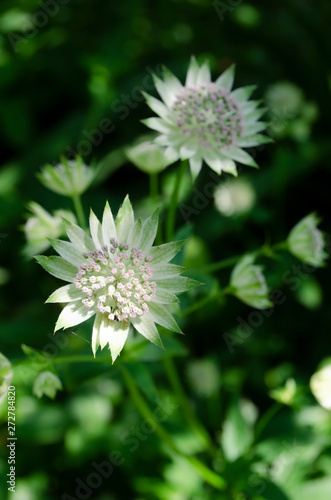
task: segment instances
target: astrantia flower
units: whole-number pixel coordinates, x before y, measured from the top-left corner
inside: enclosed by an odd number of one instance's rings
[[[48,371],[42,371],[36,378],[33,385],[33,393],[36,397],[40,398],[44,395],[52,399],[54,399],[58,390],[62,390],[63,389],[61,381],[57,375],[52,372]]]
[[[80,195],[86,191],[96,176],[96,170],[93,168],[85,165],[81,157],[77,156],[75,160],[68,160],[64,157],[61,158],[61,163],[55,166],[50,165],[46,165],[38,176],[39,180],[49,189],[59,194],[70,197]]]
[[[54,292],[46,302],[70,302],[60,314],[54,331],[76,325],[95,315],[92,337],[92,348],[94,355],[99,346],[103,348],[108,342],[113,362],[121,351],[128,335],[130,324],[141,334],[149,340],[162,347],[162,343],[155,323],[178,333],[180,329],[172,316],[164,305],[179,301],[175,295],[195,286],[199,283],[189,278],[179,276],[185,269],[169,263],[183,245],[184,241],[177,241],[153,247],[158,225],[158,213],[156,212],[143,223],[140,218],[135,222],[132,207],[127,196],[114,221],[110,206],[106,203],[101,224],[92,211],[90,217],[90,236],[78,226],[69,222],[65,222],[65,228],[70,242],[51,240],[52,245],[61,257],[36,257],[37,261],[51,274],[70,283]]]
[[[234,76],[234,65],[225,71],[215,82],[211,82],[210,70],[207,61],[200,67],[193,56],[187,74],[185,86],[168,70],[164,69],[164,76],[163,80],[155,76],[154,80],[156,88],[163,102],[145,93],[148,105],[160,118],[148,118],[143,122],[152,129],[158,131],[161,135],[154,141],[165,147],[165,156],[173,161],[174,153],[177,159],[189,159],[191,171],[194,178],[199,174],[203,160],[215,171],[220,175],[222,171],[237,175],[235,161],[254,167],[257,166],[253,158],[241,148],[251,147],[270,142],[270,138],[258,133],[266,128],[266,123],[258,121],[266,110],[258,108],[260,101],[252,101],[248,100],[256,86],[243,87],[232,91]]]
[[[310,387],[313,394],[321,406],[327,410],[331,410],[331,363],[329,363],[319,370],[311,377],[310,382]]]
[[[67,210],[55,210],[52,215],[37,203],[32,202],[27,206],[33,215],[29,217],[23,228],[27,242],[24,248],[23,252],[26,256],[31,257],[37,253],[42,252],[51,246],[47,238],[56,238],[65,234],[63,227],[63,218],[76,223],[76,219],[73,213]]]
[[[317,227],[320,221],[316,214],[313,213],[303,218],[291,231],[287,239],[289,251],[300,260],[315,267],[320,267],[324,265],[324,262],[327,257],[327,253],[324,251],[325,243],[325,236]]]
[[[262,267],[254,264],[254,255],[246,255],[236,265],[232,272],[230,280],[230,292],[243,302],[257,309],[264,309],[273,307],[273,303],[268,299],[268,289],[266,281],[262,271]]]

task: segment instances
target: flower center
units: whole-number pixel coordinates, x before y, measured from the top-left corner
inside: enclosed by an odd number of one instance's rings
[[[142,251],[134,247],[129,251],[129,246],[123,243],[119,243],[114,239],[110,239],[110,246],[103,246],[101,250],[97,250],[82,254],[86,261],[79,266],[79,270],[74,280],[75,286],[80,289],[87,296],[81,301],[88,309],[92,307],[104,314],[111,320],[127,321],[129,317],[133,318],[138,315],[142,315],[149,310],[147,303],[155,298],[156,283],[151,281],[154,269],[150,266],[151,256],[144,256]]]
[[[218,88],[214,83],[197,86],[184,87],[173,105],[173,109],[176,113],[177,121],[177,125],[180,129],[180,133],[188,138],[197,138],[202,147],[211,148],[215,148],[219,150],[230,147],[236,144],[236,139],[242,135],[243,129],[242,121],[243,117],[238,101],[232,97],[230,91],[224,88]]]

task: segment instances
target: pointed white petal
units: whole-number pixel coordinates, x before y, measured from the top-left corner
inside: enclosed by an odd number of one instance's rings
[[[55,327],[55,332],[61,328],[65,329],[70,327],[75,326],[85,321],[94,315],[95,311],[91,309],[87,309],[86,306],[79,302],[75,302],[69,304],[64,308],[60,314]]]
[[[110,239],[113,238],[117,239],[117,233],[115,224],[111,209],[110,208],[108,201],[107,200],[103,214],[102,225],[102,233],[103,241],[104,245],[110,246],[109,245]]]
[[[151,248],[149,252],[152,258],[151,263],[152,267],[156,264],[169,262],[179,251],[185,243],[185,239],[180,241],[176,241],[157,246]]]
[[[190,158],[197,153],[198,147],[199,149],[199,144],[195,138],[191,138],[187,140],[186,140],[184,144],[181,146],[180,150],[180,154],[181,160],[185,160]]]
[[[247,101],[256,88],[256,85],[249,85],[251,86],[247,86],[239,88],[235,90],[231,93],[231,97],[235,99],[241,103]]]
[[[183,87],[183,86],[179,80],[168,68],[164,67],[163,70],[163,79],[165,83],[171,90],[171,94],[177,96],[179,95],[181,91]]]
[[[151,109],[158,115],[163,119],[171,123],[172,123],[173,119],[171,112],[161,101],[146,93],[143,93],[143,94],[150,109]]]
[[[236,147],[231,147],[230,149],[222,151],[222,155],[223,154],[231,159],[239,162],[245,165],[251,166],[257,168],[258,168],[258,166],[255,161],[248,153],[241,149]]]
[[[160,118],[151,117],[153,118],[149,118],[141,120],[142,123],[153,130],[155,130],[161,133],[165,133],[166,134],[173,130],[174,127],[162,119]]]
[[[102,315],[102,317],[99,328],[99,339],[101,350],[108,342],[111,353],[112,360],[113,364],[117,357],[120,353],[123,348],[129,332],[130,323],[129,322],[109,320],[106,316]]]
[[[94,357],[95,357],[97,349],[99,348],[100,344],[100,323],[101,325],[103,315],[101,313],[97,313],[94,322],[92,332],[92,342],[91,344]]]
[[[189,159],[190,169],[193,180],[194,181],[195,181],[202,167],[202,160],[201,156],[197,155],[194,155]]]
[[[210,149],[204,148],[203,153],[203,158],[204,160],[209,166],[213,170],[217,173],[220,174],[222,173],[222,162],[219,154],[218,154],[214,151]]]
[[[84,262],[84,258],[82,254],[82,251],[77,249],[73,244],[68,242],[56,239],[50,239],[49,240],[52,246],[57,252],[57,253],[67,261],[76,266],[78,266]]]
[[[75,247],[83,252],[93,251],[95,247],[92,240],[88,234],[82,229],[78,226],[65,219],[63,219],[64,228],[68,237]]]
[[[241,137],[237,139],[237,143],[239,147],[252,147],[257,146],[259,145],[273,142],[273,141],[270,137],[260,134],[253,134],[255,135],[244,136],[246,137]]]
[[[125,243],[134,225],[134,215],[131,203],[127,194],[124,201],[119,210],[115,222],[117,231],[118,241]]]
[[[170,86],[168,85],[159,78],[155,76],[153,77],[155,86],[160,96],[165,104],[170,108],[173,104],[176,99],[176,93],[173,89],[171,85]]]
[[[145,220],[142,229],[141,237],[139,247],[144,253],[148,253],[155,239],[157,231],[159,218],[159,208],[152,215],[152,216]]]
[[[143,225],[140,217],[135,223],[131,230],[131,231],[128,237],[127,241],[130,247],[135,247],[139,248],[140,238],[141,240],[142,229]]]
[[[148,313],[146,313],[141,316],[137,316],[131,319],[132,323],[137,331],[147,339],[163,349],[163,345],[157,329],[155,325],[151,315]]]
[[[179,159],[179,155],[175,148],[169,146],[164,150],[165,166],[167,166],[175,162]]]
[[[154,303],[150,303],[149,306],[150,313],[154,322],[170,330],[178,333],[182,333],[180,328],[177,324],[173,317],[167,310],[164,306]]]
[[[155,270],[153,274],[153,279],[156,280],[160,280],[173,277],[182,274],[186,269],[185,267],[172,264],[162,264],[155,266]]]
[[[91,208],[89,222],[90,230],[92,238],[95,248],[100,249],[102,248],[103,244],[102,229],[101,224]]]
[[[233,63],[229,68],[222,73],[215,82],[215,85],[220,88],[224,88],[228,90],[231,90],[233,85],[235,72],[235,66]]]
[[[60,279],[65,281],[72,282],[76,276],[79,269],[61,257],[53,256],[49,257],[43,256],[36,256],[35,258],[40,265],[49,273],[54,276]]]
[[[229,159],[222,159],[222,171],[231,174],[235,176],[237,176],[237,170],[235,162]]]
[[[46,303],[59,303],[72,302],[84,298],[85,296],[81,290],[77,288],[74,284],[66,285],[61,287],[52,293],[46,301]]]
[[[207,84],[209,84],[211,80],[211,76],[210,71],[209,64],[207,61],[200,67],[196,80],[196,85],[200,85],[204,83]]]
[[[198,75],[199,70],[199,66],[194,56],[192,56],[190,61],[188,70],[186,78],[185,86],[195,86]]]

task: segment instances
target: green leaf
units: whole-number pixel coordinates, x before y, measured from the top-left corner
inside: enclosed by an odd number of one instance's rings
[[[43,256],[36,256],[35,258],[40,265],[49,273],[54,276],[60,279],[65,281],[72,282],[77,274],[78,270],[74,265],[68,262],[61,257],[53,256],[49,257]]]
[[[239,408],[239,402],[236,396],[229,405],[223,426],[223,430],[221,440],[224,453],[228,461],[234,461],[246,453],[253,441],[253,433],[252,426],[245,419]]]
[[[185,240],[176,241],[164,244],[156,247],[152,247],[149,253],[153,259],[151,261],[152,265],[169,262],[179,251],[183,247]]]

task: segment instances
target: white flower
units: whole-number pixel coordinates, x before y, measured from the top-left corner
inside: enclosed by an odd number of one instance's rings
[[[143,136],[132,146],[127,148],[125,151],[127,158],[136,166],[145,173],[152,174],[160,172],[172,161],[166,160],[164,153],[164,148],[152,142],[154,136]],[[174,161],[177,159],[174,156]]]
[[[76,325],[95,315],[92,337],[92,348],[94,355],[99,346],[103,348],[108,342],[114,362],[121,351],[128,335],[130,324],[141,334],[149,340],[162,347],[162,343],[155,322],[172,331],[180,332],[180,329],[172,316],[164,305],[179,301],[175,295],[195,286],[199,283],[189,278],[179,276],[185,269],[168,263],[182,248],[184,241],[177,241],[153,247],[158,225],[158,210],[143,223],[140,218],[135,222],[132,207],[128,197],[126,197],[114,221],[108,202],[105,207],[101,224],[92,211],[90,217],[90,236],[79,227],[69,222],[64,225],[70,242],[51,240],[52,245],[61,257],[36,257],[37,261],[51,274],[70,283],[54,292],[46,302],[70,302],[60,314],[54,331]]]
[[[39,180],[49,189],[61,195],[71,197],[80,195],[86,191],[96,176],[96,170],[85,165],[81,157],[77,156],[75,160],[68,160],[64,157],[61,158],[61,163],[55,166],[50,165],[46,165],[38,176]]]
[[[270,138],[260,134],[266,127],[266,123],[258,121],[266,110],[258,108],[260,101],[248,101],[250,96],[254,90],[255,86],[242,87],[232,91],[234,76],[234,65],[225,71],[215,82],[211,82],[210,70],[207,61],[200,67],[193,56],[188,69],[185,86],[168,70],[164,68],[164,75],[163,80],[155,76],[154,80],[156,88],[163,102],[149,95],[144,93],[148,105],[160,118],[149,118],[142,121],[150,128],[161,133],[155,142],[165,147],[165,157],[173,162],[175,157],[182,160],[189,159],[192,175],[195,179],[200,171],[204,160],[219,175],[222,171],[237,175],[235,161],[254,167],[258,167],[253,158],[241,148],[255,146],[270,142]]]
[[[328,410],[331,410],[331,364],[328,364],[319,370],[311,377],[310,382],[310,387],[312,392],[316,399],[322,407]]]
[[[289,251],[300,260],[315,267],[322,267],[327,256],[327,254],[324,250],[325,242],[325,236],[317,227],[320,221],[316,214],[311,213],[296,224],[296,225],[291,231],[287,239]]]
[[[226,216],[239,215],[247,212],[251,209],[255,202],[256,197],[255,192],[251,184],[247,180],[240,178],[242,179],[230,179],[223,183],[217,186],[214,193],[215,207],[221,213]]]
[[[34,382],[33,389],[33,393],[36,397],[40,398],[44,395],[48,396],[49,398],[54,399],[58,390],[62,390],[62,384],[58,376],[52,372],[48,371],[42,371],[36,378]]]
[[[273,307],[273,303],[268,299],[268,289],[266,281],[262,271],[262,267],[254,264],[254,255],[246,255],[239,261],[233,270],[230,279],[230,292],[243,302],[257,309],[264,309]]]
[[[65,234],[63,226],[62,217],[72,222],[76,222],[76,218],[72,212],[65,210],[60,210],[54,211],[52,215],[41,206],[34,202],[30,202],[28,206],[29,209],[33,215],[29,217],[23,228],[27,242],[24,248],[23,252],[26,256],[30,257],[43,251],[50,247],[50,244],[47,238],[56,238]]]

